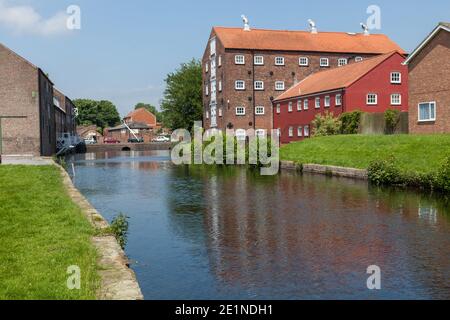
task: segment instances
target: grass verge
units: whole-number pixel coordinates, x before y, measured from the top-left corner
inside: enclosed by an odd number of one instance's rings
[[[64,189],[61,176],[58,168],[54,166],[42,166],[38,167],[24,166],[0,166],[0,240],[2,244],[0,248],[0,300],[7,299],[19,300],[26,299],[48,300],[95,299],[95,295],[99,282],[97,273],[96,252],[91,242],[91,238],[95,231],[78,207],[72,201]],[[77,265],[81,271],[81,290],[69,290],[67,286],[67,267]]]

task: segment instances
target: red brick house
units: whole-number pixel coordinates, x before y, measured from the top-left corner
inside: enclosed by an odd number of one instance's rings
[[[450,23],[440,23],[433,31],[414,51],[408,58],[405,63],[408,67],[409,71],[409,123],[410,133],[417,134],[446,133],[450,133]]]
[[[155,115],[146,109],[144,108],[139,108],[129,113],[124,119],[125,123],[129,124],[133,123],[137,123],[146,124],[149,128],[153,129],[157,128],[158,125],[157,120]]]
[[[332,113],[337,117],[342,113],[357,110],[365,112],[383,112],[390,108],[404,112],[408,111],[408,75],[407,68],[403,64],[405,59],[403,55],[397,52],[393,52],[352,64],[316,73],[311,75],[291,88],[274,100],[273,106],[274,112],[274,128],[280,129],[281,143],[287,143],[302,140],[311,136],[312,132],[311,124],[317,114]]]
[[[354,63],[378,55],[394,51],[404,52],[397,44],[384,35],[380,34],[367,35],[360,33],[267,30],[262,29],[213,27],[202,59],[203,73],[203,121],[205,129],[214,128],[255,129],[264,130],[271,129],[273,124],[272,101],[287,89],[315,72]]]

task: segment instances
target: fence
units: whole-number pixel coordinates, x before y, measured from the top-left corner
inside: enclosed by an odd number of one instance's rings
[[[384,116],[384,113],[363,113],[361,116],[361,120],[359,129],[359,133],[364,134],[386,134],[386,124]],[[394,131],[395,134],[408,134],[409,132],[408,112],[401,112],[400,115],[399,120]]]

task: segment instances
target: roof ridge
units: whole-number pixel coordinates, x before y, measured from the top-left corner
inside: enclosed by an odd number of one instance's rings
[[[296,33],[300,32],[309,34],[312,33],[308,30],[297,30],[279,29],[257,28],[251,28],[251,31],[260,31],[281,32],[289,32]],[[319,29],[318,34],[322,33],[333,34],[345,34],[354,36],[357,35],[364,35],[364,34],[360,32],[344,31],[320,31]],[[218,28],[224,29],[243,30],[243,28],[239,27],[216,26],[213,26],[213,29]],[[387,38],[387,35],[383,33],[372,33],[369,35],[374,36],[386,36]]]

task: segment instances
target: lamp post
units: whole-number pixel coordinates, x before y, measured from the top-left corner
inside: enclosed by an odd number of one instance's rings
[[[28,118],[25,116],[1,116],[0,114],[0,165],[2,162],[2,146],[3,148],[2,141],[2,119],[19,119]]]

